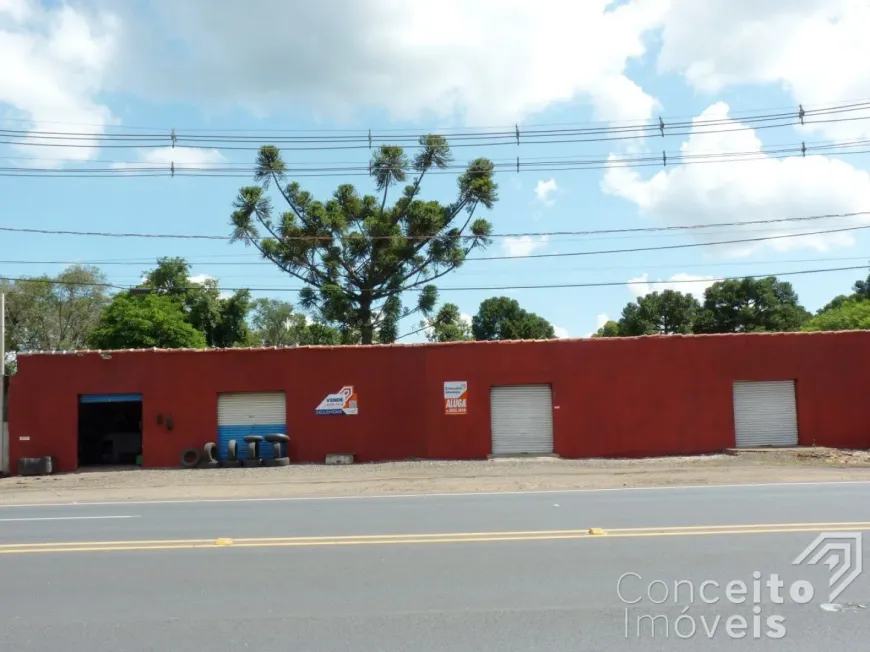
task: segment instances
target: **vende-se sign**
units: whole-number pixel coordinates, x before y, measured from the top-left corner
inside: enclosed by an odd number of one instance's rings
[[[467,381],[446,381],[444,384],[444,403],[445,415],[463,415],[467,414],[467,401],[468,385]]]

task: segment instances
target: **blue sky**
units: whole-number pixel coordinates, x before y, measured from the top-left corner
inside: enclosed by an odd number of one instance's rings
[[[740,161],[661,167],[499,173],[500,201],[487,215],[497,233],[542,233],[765,220],[870,211],[870,156],[855,154],[870,131],[870,105],[849,111],[850,120],[752,131],[740,118],[844,105],[870,99],[870,76],[864,66],[869,49],[857,26],[870,24],[867,3],[839,0],[760,4],[741,0],[694,2],[659,0],[566,2],[562,0],[446,2],[435,8],[379,0],[333,3],[330,11],[295,2],[250,1],[243,12],[228,2],[188,0],[181,9],[168,2],[119,4],[101,1],[0,0],[0,60],[14,62],[0,71],[0,113],[4,129],[62,133],[94,147],[0,145],[0,167],[53,168],[52,176],[0,176],[0,227],[97,231],[228,235],[231,204],[245,178],[159,177],[72,178],[67,170],[133,165],[251,166],[256,152],[210,147],[184,150],[99,147],[94,135],[144,133],[195,135],[257,134],[265,144],[273,136],[351,133],[418,133],[520,125],[520,129],[609,127],[655,121],[717,120],[718,130],[697,125],[693,134],[614,141],[455,149],[457,163],[481,155],[495,160],[636,157],[645,152],[718,156],[756,152]],[[705,283],[686,280],[866,265],[870,259],[869,234],[855,231],[735,245],[601,255],[471,262],[443,279],[441,297],[471,315],[486,297],[505,293],[556,325],[561,335],[584,337],[642,292],[666,286],[625,285],[629,280],[673,281],[678,289],[701,293]],[[158,256],[184,256],[196,274],[214,276],[223,287],[295,288],[299,286],[240,244],[216,241],[103,238],[0,232],[3,261],[99,261],[113,283],[133,285]],[[497,239],[483,257],[649,247],[782,235],[870,224],[867,215],[800,224],[748,225],[675,232]],[[814,311],[867,272],[855,270],[789,277],[806,307]],[[368,150],[287,153],[288,161],[325,165],[368,162]],[[298,180],[317,197],[324,198],[340,183],[350,180],[366,193],[373,187],[366,177],[313,177]],[[64,264],[0,262],[0,276],[56,274]],[[451,291],[446,288],[616,282],[600,288]],[[806,158],[768,159],[764,149],[801,144],[830,146]],[[455,175],[429,180],[424,197],[452,199]],[[402,333],[417,329],[416,316],[403,324]],[[256,293],[294,300],[294,292]]]

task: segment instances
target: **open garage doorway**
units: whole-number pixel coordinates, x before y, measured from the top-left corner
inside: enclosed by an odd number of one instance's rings
[[[142,396],[137,394],[126,394],[122,395],[84,395],[80,397],[79,406],[78,445],[78,467],[141,465],[142,444]]]

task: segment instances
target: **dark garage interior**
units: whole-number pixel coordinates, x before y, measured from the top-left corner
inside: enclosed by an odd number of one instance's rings
[[[140,458],[142,450],[142,403],[140,398],[84,397],[80,398],[78,433],[78,456],[79,466],[135,465],[141,462]]]

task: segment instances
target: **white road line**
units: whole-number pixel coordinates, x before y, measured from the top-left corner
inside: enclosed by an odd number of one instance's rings
[[[105,516],[81,516],[59,517],[41,517],[19,518],[8,518],[0,519],[0,522],[20,522],[43,521],[55,521],[78,520],[95,520],[118,519],[124,519],[139,518],[139,515],[107,515]]]
[[[742,484],[666,486],[644,487],[586,488],[575,489],[511,491],[427,493],[407,494],[387,494],[335,496],[308,496],[261,498],[235,498],[117,501],[16,504],[0,505],[0,509],[9,508],[139,505],[228,503],[323,501],[402,499],[439,498],[485,496],[499,496],[571,494],[587,494],[622,492],[692,491],[699,490],[782,488],[802,487],[870,485],[870,481],[823,481],[819,482],[794,482]]]

